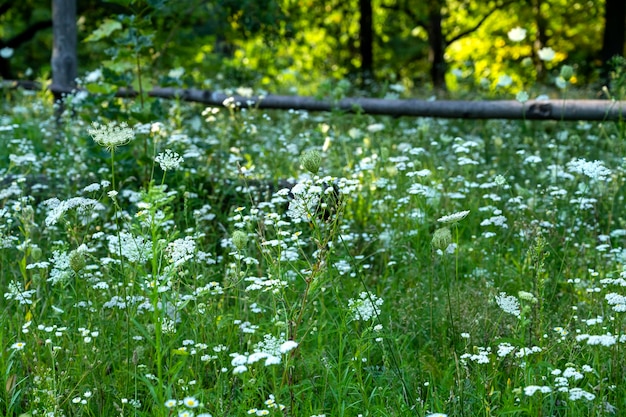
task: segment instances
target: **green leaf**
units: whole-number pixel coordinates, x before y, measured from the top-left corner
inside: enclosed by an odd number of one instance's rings
[[[122,29],[122,24],[116,20],[109,19],[105,19],[99,27],[84,40],[84,42],[90,42],[97,41],[110,36],[113,32],[117,30]]]

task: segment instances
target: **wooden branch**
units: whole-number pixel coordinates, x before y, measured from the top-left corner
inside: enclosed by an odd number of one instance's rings
[[[178,98],[185,101],[197,102],[205,104],[223,106],[228,99],[240,108],[285,109],[316,111],[328,111],[337,110],[382,115],[474,119],[563,120],[626,120],[626,101],[590,100],[532,100],[523,104],[514,100],[470,101],[457,101],[453,100],[437,101],[406,99],[346,98],[337,102],[316,99],[312,97],[272,95],[261,97],[230,96],[223,93],[192,89],[156,88],[147,94],[152,97],[167,98]]]
[[[454,36],[446,41],[446,45],[449,45],[458,40],[462,38],[479,29],[484,23],[494,12],[511,4],[516,0],[510,0],[496,6],[489,11],[481,18],[477,24],[470,28]]]
[[[233,105],[237,108],[249,108],[318,111],[331,111],[338,110],[346,112],[398,116],[475,119],[548,120],[561,120],[566,121],[589,120],[601,121],[608,120],[626,120],[626,101],[596,100],[533,100],[523,103],[513,100],[498,100],[476,101],[444,100],[436,101],[409,99],[346,98],[336,102],[303,96],[270,95],[263,97],[253,97],[233,96],[218,92],[195,89],[164,88],[156,87],[147,94],[154,98],[175,99],[215,106]],[[41,89],[41,85],[33,82],[1,81],[0,86],[11,88]],[[130,98],[137,96],[137,92],[131,89],[120,89],[115,96]],[[49,89],[58,94],[69,94],[73,91],[56,89],[51,85]]]

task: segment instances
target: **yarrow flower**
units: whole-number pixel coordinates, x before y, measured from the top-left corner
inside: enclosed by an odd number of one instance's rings
[[[184,158],[177,153],[169,149],[165,149],[165,153],[159,153],[155,158],[155,162],[157,162],[160,166],[163,171],[174,170],[179,169],[182,162],[184,162]]]
[[[128,127],[127,123],[123,122],[119,124],[116,122],[111,122],[106,125],[102,125],[97,122],[92,122],[92,128],[88,129],[88,133],[92,136],[93,140],[100,145],[111,151],[118,147],[126,144],[135,138],[135,134],[132,128]]]

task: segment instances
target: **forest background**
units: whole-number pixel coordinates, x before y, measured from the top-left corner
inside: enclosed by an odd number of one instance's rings
[[[465,0],[324,0],[232,0],[210,1],[119,0],[107,1],[83,0],[78,2],[79,66],[81,75],[101,68],[111,85],[132,85],[137,83],[138,67],[144,71],[143,83],[186,87],[223,88],[247,86],[272,92],[323,95],[357,86],[373,95],[423,95],[451,93],[458,97],[479,92],[482,96],[505,95],[527,89],[530,85],[555,87],[563,84],[559,77],[561,67],[566,63],[575,70],[569,83],[587,89],[586,96],[598,95],[601,86],[608,83],[612,57],[624,54],[626,6],[622,0],[509,0],[487,1]],[[50,2],[38,0],[0,2],[0,76],[5,79],[49,79],[52,27]]]

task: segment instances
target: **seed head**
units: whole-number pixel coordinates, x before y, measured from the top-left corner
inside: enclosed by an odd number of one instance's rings
[[[311,150],[304,153],[301,157],[300,161],[303,168],[315,175],[318,173],[320,167],[321,159],[321,155],[316,150]]]
[[[239,250],[240,250],[244,249],[247,245],[248,241],[248,237],[246,233],[242,231],[238,230],[234,232],[233,233],[231,239],[235,247]]]
[[[448,227],[444,227],[438,229],[434,232],[433,237],[431,242],[432,246],[436,249],[445,250],[452,242],[452,235],[450,230]]]

